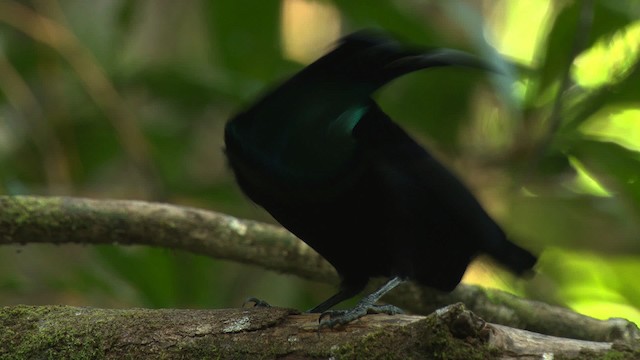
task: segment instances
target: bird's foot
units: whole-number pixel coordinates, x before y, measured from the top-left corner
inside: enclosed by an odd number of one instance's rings
[[[401,314],[403,310],[395,306],[386,304],[384,305],[372,304],[365,302],[361,302],[354,307],[354,308],[346,310],[329,310],[322,313],[319,318],[319,328],[332,328],[346,324],[356,320],[368,314],[378,314],[382,313],[390,315]]]
[[[245,301],[241,307],[245,308],[247,304],[254,303],[253,307],[256,308],[266,308],[271,307],[271,305],[265,301],[262,300],[255,297],[250,297],[245,300]]]

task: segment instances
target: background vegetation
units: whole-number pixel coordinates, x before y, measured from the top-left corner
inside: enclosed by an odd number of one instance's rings
[[[394,82],[375,95],[384,109],[459,174],[517,242],[541,254],[538,276],[529,281],[516,280],[481,258],[469,270],[464,281],[501,288],[546,302],[562,304],[596,317],[625,317],[640,323],[640,172],[640,3],[634,0],[397,1],[229,0],[196,1],[104,0],[18,1],[0,1],[0,194],[66,195],[99,198],[142,199],[194,206],[270,222],[270,216],[241,196],[223,160],[221,131],[227,119],[261,93],[328,50],[339,36],[364,27],[382,28],[411,43],[464,49],[502,64],[505,75],[489,75],[462,69],[440,69],[415,73]],[[286,307],[309,308],[332,293],[333,288],[251,267],[184,253],[143,247],[18,245],[0,248],[0,304],[61,304],[115,307],[238,307],[249,294]]]

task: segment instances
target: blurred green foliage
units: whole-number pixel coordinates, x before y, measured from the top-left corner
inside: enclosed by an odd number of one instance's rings
[[[635,277],[640,271],[640,6],[636,0],[392,1],[361,2],[306,0],[258,1],[234,0],[189,1],[73,0],[45,1],[0,1],[0,193],[141,199],[204,207],[238,216],[272,222],[266,213],[248,202],[237,189],[223,159],[221,133],[226,119],[272,85],[304,66],[292,51],[303,45],[314,50],[305,59],[325,52],[336,36],[365,27],[382,28],[410,42],[430,46],[454,47],[477,53],[505,69],[501,75],[488,75],[462,69],[439,69],[412,74],[394,82],[375,95],[385,110],[455,170],[518,243],[542,254],[537,278],[521,282],[479,261],[464,280],[502,288],[544,301],[567,305],[596,317],[618,316],[640,321],[640,296]],[[332,288],[246,266],[163,249],[111,246],[30,246],[0,247],[0,304],[31,303],[61,303],[99,306],[206,307],[240,306],[245,296],[258,296],[280,305],[306,308],[330,295]]]

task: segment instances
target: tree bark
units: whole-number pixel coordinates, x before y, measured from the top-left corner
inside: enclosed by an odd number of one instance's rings
[[[0,196],[0,244],[52,243],[57,244],[65,243],[147,245],[186,250],[194,253],[262,266],[269,269],[318,281],[336,283],[338,278],[333,268],[313,250],[282,228],[198,209],[137,201],[111,200],[95,200],[61,197]],[[636,325],[623,319],[598,320],[578,314],[570,310],[516,297],[500,291],[461,284],[454,292],[446,294],[412,284],[405,284],[394,291],[385,299],[414,313],[429,314],[440,307],[461,301],[472,311],[490,322],[561,337],[604,342],[616,341],[629,344],[637,344],[640,334]],[[24,328],[7,320],[28,310],[37,314],[56,314],[69,308],[50,307],[32,308],[4,308],[0,317],[9,331],[22,332]],[[113,316],[127,317],[127,310],[99,310],[108,320]],[[205,314],[214,322],[222,313],[203,313],[184,310],[192,318]],[[155,316],[169,316],[159,310],[129,310]],[[493,333],[499,334],[507,328],[491,324]],[[356,326],[370,327],[367,319]],[[59,328],[60,334],[68,332],[68,328]],[[134,327],[122,331],[137,332]],[[83,309],[82,313],[96,311]],[[516,341],[509,337],[507,342]],[[60,323],[50,325],[57,327]]]
[[[320,358],[361,359],[385,358],[394,359],[535,359],[561,357],[567,359],[590,358],[606,355],[616,359],[633,359],[640,355],[638,351],[622,345],[557,338],[485,322],[459,304],[454,304],[427,316],[407,315],[370,315],[338,329],[318,329],[318,314],[300,314],[293,310],[278,308],[228,309],[221,310],[129,309],[124,310],[83,308],[64,306],[17,306],[0,308],[0,358],[89,358],[120,359],[124,358],[167,359],[215,358],[230,359],[316,359]]]

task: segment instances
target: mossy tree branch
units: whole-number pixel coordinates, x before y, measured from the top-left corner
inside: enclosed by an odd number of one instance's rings
[[[63,243],[146,245],[185,250],[198,254],[256,265],[283,273],[294,274],[310,280],[337,283],[338,277],[333,268],[313,250],[282,228],[257,222],[239,219],[215,212],[165,204],[119,200],[97,200],[63,197],[0,196],[0,244]],[[565,309],[521,298],[499,291],[461,284],[453,293],[445,294],[409,283],[402,286],[387,297],[388,300],[418,314],[427,314],[442,306],[462,301],[471,310],[488,321],[551,335],[594,341],[611,341],[615,340],[634,341],[640,337],[636,325],[623,319],[596,320]]]
[[[62,306],[21,306],[0,308],[0,358],[55,358],[110,359],[133,358],[157,359],[224,358],[272,359],[277,358],[306,359],[330,358],[449,359],[530,359],[551,358],[581,359],[607,356],[618,359],[632,359],[640,353],[628,346],[557,338],[487,323],[464,308],[463,304],[454,304],[425,317],[412,315],[370,315],[339,329],[317,329],[318,314],[299,314],[294,311],[278,308],[233,309],[214,310],[136,309],[97,309]]]

